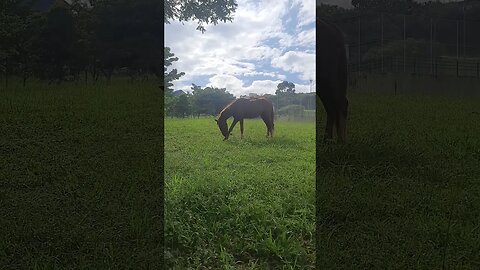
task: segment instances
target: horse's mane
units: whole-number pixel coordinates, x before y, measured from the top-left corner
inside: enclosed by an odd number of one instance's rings
[[[342,35],[342,36],[345,40],[345,33],[335,24],[326,20],[323,18],[316,17],[316,20],[319,21],[324,24],[332,28]]]
[[[218,120],[222,114],[230,108],[230,106],[238,99],[235,99],[233,100],[225,106],[225,108],[220,111],[217,117]]]

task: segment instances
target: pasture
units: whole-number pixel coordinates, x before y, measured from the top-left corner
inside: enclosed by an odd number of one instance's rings
[[[161,97],[156,83],[131,83],[127,80],[112,82],[109,86],[99,82],[96,86],[89,86],[70,84],[52,85],[29,83],[26,89],[12,85],[8,90],[1,88],[0,93],[0,269],[159,269],[163,263],[161,203],[162,199],[161,184],[162,118]]]
[[[247,269],[306,269],[313,268],[316,253],[320,269],[479,269],[480,263],[480,100],[471,98],[408,96],[372,93],[348,93],[351,105],[346,145],[319,145],[317,149],[318,248],[315,247],[315,140],[313,123],[279,120],[275,125],[274,139],[265,139],[265,126],[261,120],[245,120],[245,139],[240,141],[238,124],[229,140],[224,141],[213,119],[165,119],[165,132],[163,141],[161,98],[156,83],[122,82],[89,86],[70,84],[55,85],[33,84],[0,91],[0,265],[5,269],[52,269],[159,268],[164,251],[162,247],[162,165],[165,169],[165,258],[168,267],[180,269],[190,266]],[[317,131],[323,135],[325,113],[318,109]],[[161,159],[162,143],[165,147],[164,165]]]
[[[320,269],[480,269],[480,143],[480,100],[456,97],[398,96],[387,94],[349,92],[351,106],[347,131],[347,145],[319,145],[317,155],[317,183],[318,239],[317,256]],[[323,134],[325,115],[318,109],[317,122],[318,133]]]
[[[244,139],[240,141],[240,132],[238,123],[228,141],[224,141],[213,117],[196,119],[165,119],[165,244],[167,268],[172,269],[204,268],[217,269],[313,269],[315,260],[315,126],[313,122],[275,121],[274,138],[266,138],[266,127],[261,119],[245,119]]]

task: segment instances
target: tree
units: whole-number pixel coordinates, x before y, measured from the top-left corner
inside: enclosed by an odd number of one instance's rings
[[[174,107],[176,103],[176,98],[172,96],[173,88],[171,88],[173,85],[173,81],[178,79],[186,73],[182,72],[178,73],[177,69],[172,69],[171,71],[167,72],[168,67],[172,65],[173,62],[178,61],[178,57],[174,57],[174,54],[170,52],[170,48],[165,46],[164,51],[164,75],[162,83],[161,81],[161,86],[164,85],[163,87],[165,104],[164,106],[167,114],[175,114],[175,109]]]
[[[171,71],[167,72],[167,68],[172,65],[173,62],[178,61],[178,57],[174,57],[174,54],[170,52],[170,48],[165,46],[164,51],[164,80],[165,94],[169,94],[174,90],[171,88],[173,85],[172,81],[177,80],[182,76],[186,74],[183,72],[178,73],[177,69],[172,69]]]
[[[0,68],[5,77],[5,86],[8,87],[8,78],[10,74],[21,74],[25,82],[28,77],[31,73],[32,63],[35,57],[33,54],[34,48],[34,43],[38,37],[38,33],[40,32],[40,28],[43,24],[42,16],[31,12],[32,3],[27,1],[17,0],[9,0],[2,2],[2,10],[0,14]]]
[[[174,112],[175,116],[179,117],[183,117],[182,118],[191,114],[191,108],[189,100],[187,95],[185,94],[181,94],[176,100],[174,107]]]
[[[214,115],[218,114],[227,104],[235,99],[233,95],[227,92],[225,88],[207,87],[203,89],[195,84],[192,84],[192,88],[193,92],[192,96],[193,100],[193,107],[194,113],[198,116],[201,114]]]
[[[203,34],[205,31],[204,24],[211,24],[215,25],[221,22],[233,21],[233,14],[236,10],[237,4],[235,0],[201,0],[197,1],[181,0],[164,0],[165,18],[165,23],[170,23],[170,20],[177,20],[181,22],[186,21],[194,20],[198,21],[198,25],[196,29],[201,31]]]
[[[285,81],[283,81],[277,85],[277,89],[275,93],[276,94],[286,93],[293,94],[295,93],[295,84],[291,82]]]
[[[161,52],[163,34],[162,30],[163,24],[162,18],[163,14],[162,2],[154,0],[138,0],[134,1],[126,0],[104,0],[93,3],[94,7],[91,16],[92,29],[94,30],[93,41],[96,57],[100,62],[103,71],[106,77],[110,78],[115,70],[120,68],[127,67],[129,71],[137,74],[152,73],[161,79],[161,63],[164,58],[162,50]]]
[[[66,7],[56,7],[48,13],[45,27],[42,32],[37,41],[38,53],[41,63],[37,71],[38,75],[43,78],[47,78],[51,81],[55,80],[58,82],[64,81],[66,75],[70,73],[71,61],[74,54],[73,50],[75,41],[77,40],[77,37],[74,24],[75,24],[72,14]]]

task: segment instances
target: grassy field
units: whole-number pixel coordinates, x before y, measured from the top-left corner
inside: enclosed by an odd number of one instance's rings
[[[351,108],[348,127],[349,141],[346,145],[319,145],[317,154],[318,164],[317,170],[318,236],[317,258],[320,269],[480,269],[480,116],[479,99],[429,97],[423,96],[410,97],[379,94],[350,93]],[[318,131],[323,134],[325,118],[323,111],[318,110]]]
[[[165,253],[162,247],[162,112],[160,95],[155,83],[116,82],[109,85],[85,86],[70,84],[54,85],[30,84],[26,89],[15,87],[0,90],[0,269],[159,269],[165,254],[167,266],[174,269],[198,267],[249,269],[312,269],[316,253],[320,269],[480,269],[480,100],[472,98],[410,97],[368,93],[349,93],[351,107],[346,145],[319,145],[317,155],[318,246],[315,250],[314,185],[315,139],[313,122],[277,121],[274,139],[265,139],[265,126],[258,120],[245,120],[245,138],[240,141],[238,125],[229,141],[224,141],[212,118],[194,119],[165,119],[165,174],[166,194]],[[317,128],[323,133],[325,114],[319,108]]]
[[[186,269],[190,268],[211,269],[313,269],[315,258],[315,204],[315,123],[279,121],[275,123],[274,139],[265,139],[266,131],[264,123],[258,119],[245,121],[245,137],[241,141],[238,124],[229,140],[225,142],[213,118],[198,119],[165,119],[165,224],[166,262],[169,269]]]
[[[162,135],[160,97],[156,83],[139,83],[117,82],[107,86],[103,84],[86,87],[72,84],[48,85],[30,83],[27,89],[13,87],[0,90],[0,269],[128,269],[157,269],[161,267],[163,251],[162,245],[161,190],[161,154]]]

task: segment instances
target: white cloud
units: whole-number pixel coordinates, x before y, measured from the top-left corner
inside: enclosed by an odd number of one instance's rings
[[[257,80],[259,81],[254,81],[250,86],[245,88],[245,92],[248,94],[249,93],[270,94],[274,94],[277,88],[277,85],[283,81],[279,80],[274,81],[270,80]]]
[[[238,95],[258,91],[274,92],[279,79],[292,81],[296,84],[305,83],[291,78],[298,76],[302,80],[309,80],[314,69],[314,57],[310,57],[314,54],[314,26],[306,27],[309,21],[315,16],[314,5],[312,11],[308,10],[311,0],[295,0],[291,1],[265,0],[261,1],[251,0],[239,0],[233,22],[221,23],[215,26],[207,25],[205,34],[196,30],[197,22],[173,22],[165,26],[165,46],[170,47],[172,52],[180,59],[172,66],[187,74],[174,82],[174,89],[190,90],[192,83],[199,84],[198,80],[208,80],[208,84],[227,88],[228,91]],[[299,5],[300,11],[295,25],[303,29],[292,29],[297,35],[288,34],[282,21],[292,17],[289,8],[291,4]],[[309,51],[304,54],[289,54],[289,46],[306,46]],[[273,67],[278,67],[287,72],[280,73]],[[255,76],[253,83],[246,82],[243,78],[249,81]],[[275,87],[270,87],[271,82],[276,82]],[[300,63],[302,59],[311,63],[304,62]],[[296,61],[289,59],[297,57]],[[294,66],[290,67],[291,62]]]
[[[251,93],[264,94],[274,94],[277,88],[277,85],[284,80],[256,80],[252,82],[250,86],[244,86],[244,83],[239,79],[233,76],[229,75],[217,75],[210,78],[209,82],[207,86],[222,88],[226,88],[228,92],[238,97],[243,95],[247,95]],[[295,84],[295,88],[297,93],[310,92],[310,85],[306,84]]]
[[[315,28],[311,28],[313,29],[306,30],[299,33],[296,38],[296,45],[310,46],[314,47],[315,46],[316,36]]]
[[[296,73],[300,73],[300,79],[305,80],[315,79],[315,53],[308,53],[301,51],[289,51],[283,55],[272,60],[272,66],[280,68],[286,71],[294,72]]]
[[[236,96],[240,96],[244,91],[243,90],[243,81],[231,75],[215,75],[209,79],[209,83],[206,85],[209,86],[220,88],[226,88],[228,92],[229,92]]]
[[[309,24],[315,22],[316,10],[316,5],[315,1],[311,0],[293,0],[295,4],[299,5],[300,9],[300,11],[298,15],[299,21],[298,19],[297,29]]]
[[[250,86],[243,88],[245,89],[245,93],[251,93],[270,94],[274,94],[277,88],[277,85],[282,82],[282,80],[278,80],[274,81],[270,80],[261,80],[257,81],[254,81]],[[299,84],[295,84],[295,88],[297,93],[301,93],[310,92],[310,86],[308,85]]]

